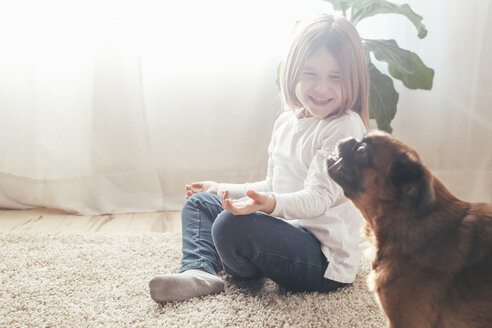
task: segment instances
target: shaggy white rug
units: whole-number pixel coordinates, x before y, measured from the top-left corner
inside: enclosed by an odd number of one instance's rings
[[[107,234],[99,233],[60,234],[0,233],[0,327],[212,327],[384,327],[386,321],[366,286],[366,279],[369,269],[369,262],[364,259],[356,281],[353,285],[330,294],[308,293],[291,294],[267,279],[248,281],[240,281],[223,274],[226,284],[226,293],[161,305],[150,300],[147,282],[157,273],[175,273],[180,267],[181,246],[180,235],[176,233]]]

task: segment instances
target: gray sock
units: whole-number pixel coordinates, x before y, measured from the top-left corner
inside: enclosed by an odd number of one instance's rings
[[[151,298],[156,302],[182,301],[194,297],[203,296],[224,291],[224,282],[217,276],[201,270],[188,270],[181,273],[175,274],[169,274],[159,275],[150,280],[149,285]]]

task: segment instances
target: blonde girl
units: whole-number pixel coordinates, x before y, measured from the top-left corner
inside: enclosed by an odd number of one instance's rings
[[[268,150],[268,173],[264,181],[241,184],[227,184],[210,181],[197,182],[186,186],[187,200],[182,211],[182,266],[179,273],[155,276],[149,283],[151,298],[157,302],[179,301],[224,291],[224,283],[218,274],[221,269],[234,277],[247,279],[266,276],[290,291],[333,291],[354,281],[360,260],[359,233],[362,216],[344,196],[342,190],[327,174],[326,161],[339,140],[348,137],[362,138],[368,124],[368,101],[369,79],[365,53],[358,33],[348,20],[327,15],[322,15],[301,29],[293,41],[282,68],[280,78],[282,95],[286,109],[275,122]]]

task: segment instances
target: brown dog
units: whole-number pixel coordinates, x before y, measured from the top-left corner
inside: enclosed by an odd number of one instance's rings
[[[397,328],[414,327],[422,328],[431,327],[479,327],[492,328],[492,206],[484,203],[470,203],[457,199],[446,188],[421,162],[416,152],[408,146],[390,135],[380,132],[373,132],[360,141],[349,139],[342,141],[338,146],[338,154],[328,160],[329,174],[344,190],[345,194],[357,207],[366,219],[366,234],[373,245],[375,251],[370,282],[378,300],[389,320],[389,327]]]

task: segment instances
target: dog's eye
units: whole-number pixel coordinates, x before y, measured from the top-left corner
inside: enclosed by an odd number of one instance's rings
[[[356,158],[360,161],[366,162],[368,159],[368,157],[367,144],[364,142],[355,147],[355,154]]]

